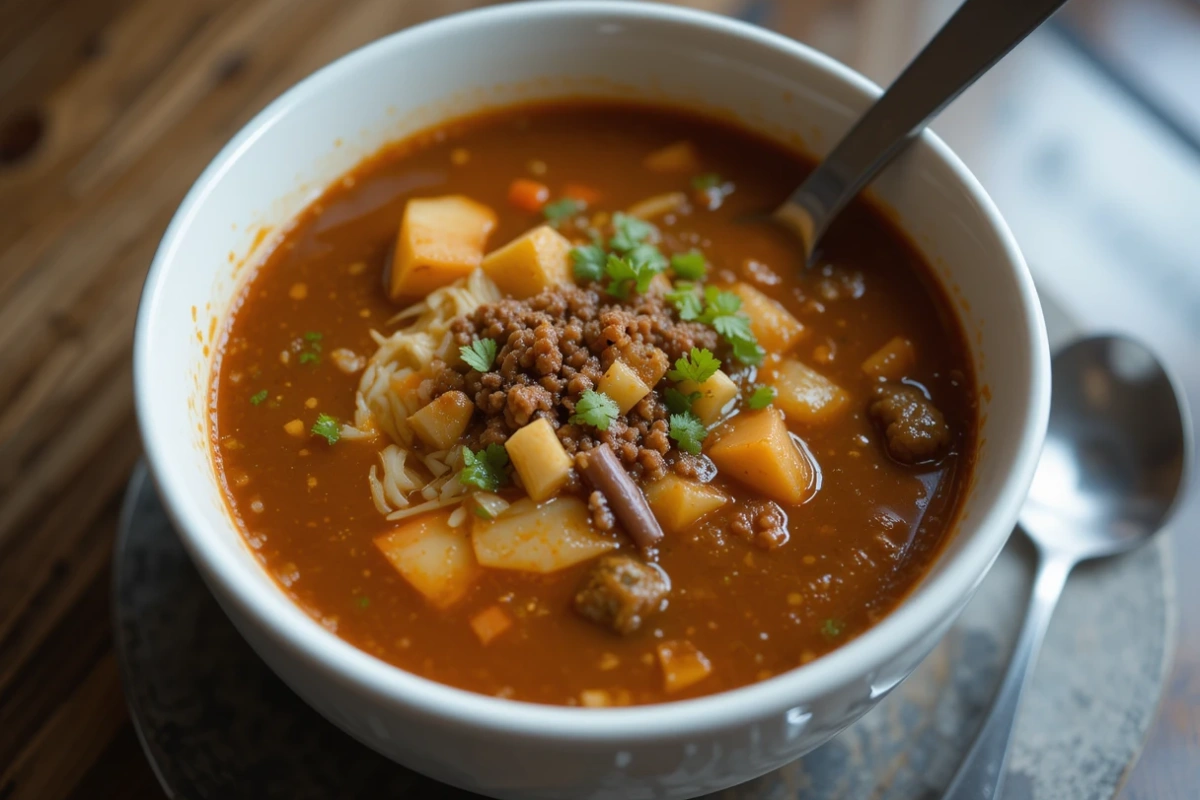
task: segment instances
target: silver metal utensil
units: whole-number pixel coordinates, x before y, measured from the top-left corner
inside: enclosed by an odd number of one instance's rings
[[[1019,527],[1037,548],[1038,564],[1030,605],[1007,669],[985,722],[944,796],[944,800],[992,800],[999,797],[1010,740],[1022,694],[1026,688],[1050,620],[1070,571],[1081,561],[1122,553],[1142,544],[1164,525],[1177,504],[1191,460],[1191,429],[1182,395],[1152,352],[1140,344],[1124,337],[1100,336],[1077,341],[1058,353],[1053,362],[1052,399],[1047,439],[1030,492],[1020,514]]]
[[[812,263],[817,244],[832,220],[844,206],[912,141],[939,112],[1060,7],[1066,0],[966,0],[923,50],[773,215],[777,222],[792,230],[803,241],[807,262]]]

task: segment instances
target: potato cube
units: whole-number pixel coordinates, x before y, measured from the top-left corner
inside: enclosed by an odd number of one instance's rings
[[[509,629],[513,623],[512,617],[500,605],[491,605],[470,619],[470,626],[480,640],[482,644],[486,645]]]
[[[714,487],[683,478],[669,472],[665,477],[649,485],[644,492],[655,516],[666,532],[671,533],[681,532],[708,514],[724,506],[730,500],[724,493]]]
[[[914,365],[916,360],[915,350],[911,341],[901,336],[895,336],[878,349],[862,363],[861,367],[864,373],[871,377],[895,381],[900,381]]]
[[[651,391],[650,389],[632,369],[621,361],[614,361],[599,381],[598,390],[608,396],[617,403],[620,413],[625,414]]]
[[[521,299],[535,295],[547,288],[572,283],[572,271],[570,259],[571,242],[548,225],[543,225],[528,232],[483,258],[482,269],[504,294]]]
[[[419,438],[428,445],[437,450],[445,450],[457,443],[466,429],[474,410],[474,405],[464,392],[455,390],[443,394],[410,416],[407,421]]]
[[[798,320],[779,303],[749,284],[739,281],[731,289],[742,301],[742,311],[749,316],[751,329],[761,346],[769,353],[784,354],[791,350],[804,337],[806,330],[802,323]]]
[[[708,454],[720,472],[740,481],[750,488],[778,502],[793,505],[802,503],[809,496],[814,476],[814,467],[807,456],[793,440],[778,409],[772,407],[760,411],[739,413],[715,432],[715,441],[708,449]]]
[[[494,522],[477,519],[473,523],[472,541],[476,558],[484,567],[541,573],[551,573],[591,559],[617,547],[617,540],[593,533],[587,505],[577,497],[561,496],[540,505],[527,498],[517,501]]]
[[[690,141],[682,140],[666,146],[650,153],[644,159],[643,163],[646,168],[654,172],[665,173],[696,173],[701,169],[700,161],[695,147]]]
[[[441,609],[448,608],[462,598],[478,576],[479,570],[466,530],[449,527],[450,510],[403,520],[395,530],[373,540],[376,546],[403,578],[419,592],[435,607]]]
[[[546,419],[540,418],[513,433],[504,445],[527,493],[534,502],[541,502],[555,496],[569,480],[572,460],[560,443],[553,428]]]
[[[698,392],[701,396],[693,402],[692,411],[705,425],[713,425],[721,418],[723,410],[738,396],[738,386],[719,368],[711,377],[699,384],[693,381],[684,381],[679,384],[678,390],[687,396]]]
[[[408,200],[393,253],[388,284],[390,299],[423,296],[468,274],[481,263],[488,236],[496,228],[497,218],[492,209],[465,197],[455,196]]]
[[[768,381],[778,390],[775,404],[787,414],[788,418],[808,424],[821,424],[829,421],[849,405],[850,397],[845,391],[819,373],[800,362],[792,359],[784,359],[775,367],[774,376]]]
[[[656,648],[664,679],[664,689],[668,694],[685,689],[708,676],[712,670],[711,663],[691,642],[683,640],[661,642]]]

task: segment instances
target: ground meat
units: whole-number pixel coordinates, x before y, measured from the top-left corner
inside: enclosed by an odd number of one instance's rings
[[[790,535],[787,526],[787,516],[780,506],[771,501],[755,501],[747,504],[735,513],[730,526],[732,532],[750,541],[762,549],[771,550],[786,544]]]
[[[940,411],[915,387],[897,384],[885,384],[876,388],[868,413],[885,434],[887,451],[892,458],[904,464],[915,464],[935,461],[945,453],[951,441],[951,433]]]
[[[588,497],[588,506],[591,516],[593,526],[604,533],[610,531],[615,527],[616,521],[603,493],[598,491],[593,491]]]
[[[435,362],[425,389],[434,397],[451,390],[464,391],[482,413],[463,438],[471,448],[504,443],[512,433],[537,418],[545,418],[555,427],[562,446],[572,455],[606,442],[632,474],[653,481],[666,474],[672,443],[668,435],[668,412],[658,392],[653,392],[602,431],[568,422],[582,393],[595,388],[606,370],[618,359],[635,371],[648,385],[655,386],[672,363],[696,346],[718,352],[721,344],[714,330],[698,323],[679,321],[670,306],[658,295],[636,296],[628,301],[618,301],[593,289],[561,287],[525,300],[508,299],[481,306],[472,313],[455,321],[451,329],[456,345],[463,346],[478,338],[493,338],[499,345],[492,371],[482,374],[465,366]]]
[[[575,610],[588,619],[610,628],[618,634],[627,635],[638,630],[646,617],[662,609],[670,587],[666,576],[658,569],[627,555],[615,554],[602,557],[592,570],[586,583],[576,595],[574,601]]]

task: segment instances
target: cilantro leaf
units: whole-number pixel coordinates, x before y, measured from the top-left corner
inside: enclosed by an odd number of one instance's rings
[[[699,319],[703,312],[703,301],[701,297],[695,290],[693,284],[681,281],[676,284],[674,289],[666,295],[666,299],[672,303],[676,309],[681,320],[690,321]]]
[[[257,406],[267,400],[268,396],[268,390],[264,389],[251,396],[249,400],[252,405]]]
[[[822,634],[830,639],[838,637],[845,630],[845,624],[839,620],[831,618],[827,618],[823,623],[821,629]]]
[[[314,344],[310,345],[315,349],[319,350],[320,346],[314,343],[322,341],[324,335],[319,332],[311,331],[304,334],[304,340]]]
[[[709,324],[717,317],[735,314],[740,310],[742,301],[740,297],[734,293],[721,291],[713,286],[707,286],[705,292],[706,310],[702,321]]]
[[[672,414],[669,419],[670,424],[669,435],[676,443],[680,449],[690,454],[695,455],[701,453],[701,444],[707,434],[707,430],[699,418],[690,412]]]
[[[715,188],[723,183],[721,176],[715,173],[705,173],[692,178],[691,184],[693,188],[702,191]]]
[[[562,222],[582,212],[587,204],[575,198],[566,197],[546,204],[542,209],[544,217],[552,226],[556,227]]]
[[[675,368],[667,373],[670,379],[677,382],[691,381],[697,384],[705,382],[719,370],[722,362],[706,349],[692,348],[689,354],[675,362]]]
[[[622,254],[627,253],[648,240],[653,240],[657,238],[657,228],[652,224],[644,220],[617,211],[613,216],[613,222],[614,234],[609,243],[612,249]]]
[[[671,268],[677,276],[690,280],[698,280],[704,277],[707,270],[707,263],[702,253],[696,250],[686,253],[673,255],[670,262]]]
[[[618,416],[619,410],[617,403],[604,393],[591,390],[587,390],[582,394],[575,407],[575,413],[568,421],[574,424],[584,424],[592,426],[601,431],[606,431],[614,419]]]
[[[695,401],[701,398],[702,394],[699,392],[693,392],[687,395],[674,388],[667,388],[665,392],[665,402],[669,411],[673,414],[683,414],[691,411],[691,408]]]
[[[711,321],[712,327],[723,337],[732,342],[738,340],[751,340],[755,338],[751,330],[749,317],[739,314],[717,316]]]
[[[758,345],[750,325],[749,317],[740,312],[742,301],[735,293],[722,291],[710,285],[705,291],[705,309],[699,320],[712,326],[732,347],[735,358],[748,365],[760,365],[765,357],[765,351]]]
[[[310,433],[315,436],[319,436],[323,438],[331,445],[337,442],[340,437],[340,426],[337,419],[327,414],[321,413],[312,427]]]
[[[666,258],[655,245],[649,244],[640,244],[635,247],[625,255],[632,262],[644,262],[650,265],[657,272],[662,272],[667,268],[668,262]]]
[[[762,409],[772,404],[776,396],[776,391],[774,387],[768,386],[759,386],[750,396],[747,403],[750,408],[756,410]]]
[[[495,491],[508,481],[506,470],[509,460],[507,452],[503,446],[494,443],[476,452],[467,447],[462,448],[464,467],[460,472],[458,477],[460,484],[472,486],[487,491]]]
[[[585,283],[600,280],[605,274],[606,255],[602,247],[595,245],[575,246],[570,252],[574,270],[574,276],[577,281]]]
[[[321,360],[319,353],[309,350],[299,353],[299,363],[303,365],[314,364],[319,364]]]
[[[475,340],[469,345],[460,347],[460,353],[464,362],[473,369],[483,373],[490,370],[494,362],[497,350],[497,343],[489,338]]]
[[[607,290],[610,295],[623,299],[628,298],[631,287],[638,293],[645,293],[654,277],[659,271],[653,263],[629,257],[624,258],[610,254],[607,259],[606,266],[606,272],[611,280]]]
[[[766,355],[765,350],[754,340],[738,339],[731,342],[734,356],[737,360],[747,365],[756,366],[761,365]]]

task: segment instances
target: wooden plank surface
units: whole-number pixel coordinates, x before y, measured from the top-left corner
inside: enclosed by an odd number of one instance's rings
[[[122,489],[140,448],[132,411],[130,348],[135,309],[144,275],[165,225],[189,186],[226,139],[270,99],[318,66],[374,38],[425,19],[487,3],[472,0],[0,0],[0,797],[4,800],[157,796],[158,790],[126,716],[111,644],[109,609],[111,546]],[[1200,618],[1185,613],[1180,662],[1147,755],[1126,786],[1129,796],[1162,799],[1200,797]],[[693,0],[712,10],[730,10],[738,0]]]

